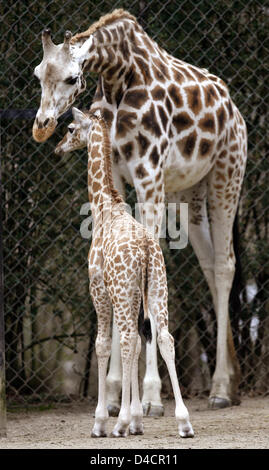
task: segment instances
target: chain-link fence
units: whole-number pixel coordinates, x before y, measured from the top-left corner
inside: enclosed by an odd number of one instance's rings
[[[269,221],[268,217],[269,191],[267,182],[269,174],[267,121],[268,117],[268,6],[262,1],[209,0],[143,1],[70,1],[64,2],[27,0],[6,2],[1,5],[2,22],[0,74],[1,78],[1,151],[3,186],[3,221],[7,396],[9,400],[34,400],[76,398],[96,394],[96,362],[94,350],[96,319],[88,291],[87,255],[90,242],[80,236],[81,206],[87,201],[86,169],[87,155],[85,151],[74,152],[67,159],[54,155],[54,147],[64,133],[71,114],[63,116],[54,135],[44,144],[36,144],[32,137],[32,123],[40,101],[40,87],[33,77],[33,69],[42,59],[41,32],[46,26],[51,29],[55,43],[62,42],[65,30],[82,31],[104,14],[122,6],[135,16],[151,37],[169,52],[182,60],[209,70],[222,78],[229,86],[232,98],[247,122],[249,143],[248,163],[235,231],[237,268],[230,308],[235,343],[242,370],[241,391],[266,394],[269,384],[269,344],[268,259]],[[214,366],[216,342],[216,322],[208,289],[191,246],[181,250],[169,250],[167,239],[162,244],[166,262],[169,288],[170,329],[175,338],[179,378],[185,395],[204,394],[210,389],[210,379]],[[79,107],[89,107],[96,87],[96,77],[88,75],[88,91],[75,103]],[[169,381],[160,358],[160,372],[163,379],[163,391],[169,394]],[[130,188],[128,202],[135,203],[135,192]]]

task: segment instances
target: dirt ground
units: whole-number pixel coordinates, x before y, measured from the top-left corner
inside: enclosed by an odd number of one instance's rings
[[[178,436],[176,422],[173,416],[174,406],[173,401],[164,401],[165,409],[165,416],[161,418],[144,417],[144,435],[118,439],[110,438],[92,439],[90,434],[93,423],[94,403],[71,404],[31,407],[27,409],[20,408],[8,412],[7,438],[0,439],[0,449],[141,449],[269,449],[269,397],[265,398],[242,398],[242,405],[220,410],[210,411],[207,407],[207,400],[195,399],[185,401],[190,413],[191,420],[195,434],[194,439],[183,439]],[[108,424],[108,432],[111,432],[117,418],[110,418]]]

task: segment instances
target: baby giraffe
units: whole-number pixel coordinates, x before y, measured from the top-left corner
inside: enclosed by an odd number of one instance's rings
[[[88,145],[88,190],[94,225],[92,240],[89,256],[89,273],[91,294],[97,315],[98,329],[96,341],[96,351],[98,363],[98,402],[95,414],[95,421],[91,437],[106,437],[106,425],[108,418],[106,399],[106,373],[111,350],[110,328],[111,324],[111,305],[120,336],[122,367],[122,396],[121,407],[117,422],[111,435],[115,437],[124,437],[129,434],[143,434],[143,410],[139,397],[138,374],[138,360],[141,348],[141,341],[138,330],[138,318],[142,296],[144,314],[144,331],[149,340],[150,334],[150,322],[147,314],[150,310],[156,324],[160,352],[168,368],[176,403],[175,414],[178,424],[179,436],[184,437],[193,437],[194,433],[189,418],[189,413],[182,399],[176,372],[175,361],[174,341],[168,330],[167,285],[165,265],[161,249],[157,240],[127,212],[125,203],[113,184],[111,165],[111,150],[109,132],[105,120],[98,114],[84,113],[73,107],[74,119],[62,141],[56,147],[56,153],[65,153]],[[130,396],[132,386],[132,400],[130,405]]]

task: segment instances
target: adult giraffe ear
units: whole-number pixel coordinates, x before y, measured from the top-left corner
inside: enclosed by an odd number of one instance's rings
[[[82,122],[85,118],[85,117],[84,113],[77,108],[75,107],[73,107],[72,110],[73,117],[76,122]]]

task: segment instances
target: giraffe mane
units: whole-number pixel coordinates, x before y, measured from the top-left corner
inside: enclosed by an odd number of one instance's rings
[[[101,116],[97,116],[91,112],[87,112],[88,116],[90,117],[93,122],[97,122],[101,125],[103,138],[102,147],[104,154],[105,171],[106,177],[106,182],[114,202],[118,204],[124,202],[122,197],[118,191],[114,186],[112,175],[111,156],[112,152],[111,141],[109,135],[109,130],[106,122],[102,115]]]
[[[135,21],[136,23],[136,18],[124,9],[120,8],[121,9],[116,9],[110,13],[107,14],[102,16],[99,20],[94,23],[85,31],[81,33],[78,33],[72,37],[71,42],[73,44],[83,38],[87,38],[94,33],[100,28],[109,24],[121,18],[128,18]]]

